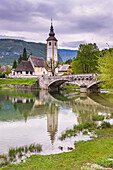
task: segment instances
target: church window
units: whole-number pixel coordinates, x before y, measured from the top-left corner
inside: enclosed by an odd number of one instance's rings
[[[55,45],[56,47],[56,43],[55,41]]]
[[[51,42],[49,42],[49,46],[51,46]]]
[[[28,71],[26,71],[26,74],[28,74]]]

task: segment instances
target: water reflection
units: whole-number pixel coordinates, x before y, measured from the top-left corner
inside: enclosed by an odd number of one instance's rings
[[[66,128],[72,128],[74,124],[84,123],[87,121],[92,121],[92,115],[99,113],[105,114],[113,112],[112,96],[104,94],[95,94],[89,95],[83,94],[81,95],[77,93],[72,93],[68,94],[64,92],[60,93],[61,94],[55,93],[51,94],[46,91],[24,91],[8,90],[0,91],[0,148],[0,152],[5,152],[9,146],[13,146],[30,144],[34,142],[37,142],[43,145],[44,150],[45,154],[50,153],[55,153],[59,152],[57,146],[62,145],[58,138],[61,134]],[[71,140],[66,140],[63,145],[73,145],[75,138]],[[47,150],[52,150],[50,151]]]

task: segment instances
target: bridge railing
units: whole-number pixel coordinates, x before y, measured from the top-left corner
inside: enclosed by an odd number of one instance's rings
[[[92,73],[90,74],[77,74],[71,75],[67,75],[61,76],[63,75],[51,76],[46,76],[46,75],[42,77],[45,79],[51,80],[52,79],[62,79],[60,78],[64,79],[68,79],[79,78],[83,77],[82,78],[88,77],[87,78],[89,77],[92,78],[95,78],[101,74]]]

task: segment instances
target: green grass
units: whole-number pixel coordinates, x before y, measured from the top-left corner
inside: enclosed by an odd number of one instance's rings
[[[69,85],[63,86],[62,89],[63,90],[67,92],[75,92],[76,89],[80,89],[80,87],[78,85],[70,84]],[[78,90],[77,91],[78,93]]]
[[[0,79],[0,85],[3,84],[1,85],[5,84],[9,85],[7,84],[16,85],[32,85],[38,80],[36,79]]]
[[[34,169],[42,170],[46,170],[61,169],[65,170],[72,169],[77,169],[77,170],[81,169],[81,167],[86,165],[88,162],[91,163],[97,163],[101,160],[106,159],[106,157],[109,157],[113,152],[113,130],[112,128],[108,129],[110,128],[106,129],[96,130],[96,132],[99,136],[99,137],[94,139],[94,140],[89,141],[85,141],[75,142],[75,149],[71,152],[53,155],[32,155],[29,159],[28,157],[25,163],[22,162],[18,164],[14,165],[8,165],[8,167],[4,167],[3,170],[7,169],[14,170],[32,170],[30,169],[36,170]]]

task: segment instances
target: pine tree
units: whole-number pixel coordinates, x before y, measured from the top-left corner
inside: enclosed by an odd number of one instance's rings
[[[22,60],[27,60],[27,52],[25,47],[23,50],[23,55]]]
[[[21,62],[22,58],[21,54],[20,57],[18,59],[18,64]]]
[[[13,65],[12,67],[15,68],[17,67],[17,62],[14,58]]]

